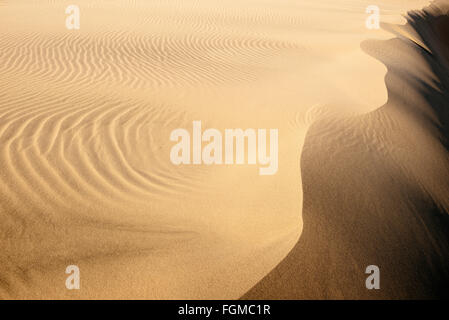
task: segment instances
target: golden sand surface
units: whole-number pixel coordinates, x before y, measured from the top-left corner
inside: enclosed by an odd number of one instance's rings
[[[449,164],[448,147],[449,29],[446,0],[432,4],[423,0],[376,0],[381,12],[382,29],[369,29],[364,25],[371,0],[87,0],[65,1],[39,0],[0,0],[0,299],[130,299],[341,298],[377,298],[442,297],[449,282]],[[279,129],[279,165],[275,175],[260,175],[255,165],[174,165],[170,160],[170,133],[179,127],[191,131],[193,121],[201,121],[203,128]],[[381,290],[365,289],[365,267],[378,264],[381,271]],[[81,273],[81,290],[66,290],[66,266],[77,265]],[[65,8],[74,3],[80,7],[80,30],[67,30]]]

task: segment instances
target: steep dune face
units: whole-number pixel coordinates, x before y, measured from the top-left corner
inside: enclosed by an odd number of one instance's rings
[[[397,38],[386,41],[367,41],[362,43],[362,50],[384,63],[388,70],[385,80],[388,92],[388,101],[382,108],[365,115],[341,119],[329,119],[316,123],[307,134],[301,161],[304,191],[303,232],[296,246],[276,268],[243,297],[247,299],[258,298],[319,299],[360,298],[369,299],[436,298],[449,297],[449,151],[448,147],[449,83],[448,1],[435,3],[421,11],[409,12],[406,26],[386,25],[386,29],[393,31]],[[380,290],[366,290],[365,285],[365,267],[376,264],[380,269]]]

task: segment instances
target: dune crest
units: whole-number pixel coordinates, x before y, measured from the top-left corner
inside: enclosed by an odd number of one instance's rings
[[[448,135],[449,105],[449,21],[447,1],[437,1],[422,10],[408,12],[405,26],[385,25],[385,29],[393,31],[397,37],[389,40],[375,40],[362,42],[362,49],[386,65],[388,71],[385,80],[388,92],[388,102],[379,109],[365,115],[341,119],[330,119],[316,124],[308,132],[301,161],[304,190],[304,228],[300,240],[289,254],[270,274],[244,295],[245,299],[423,299],[447,297],[449,284],[449,161]],[[366,290],[365,285],[365,268],[369,265],[379,265],[381,277],[381,290]]]

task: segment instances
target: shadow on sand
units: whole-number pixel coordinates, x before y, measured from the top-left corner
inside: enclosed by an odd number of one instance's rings
[[[407,26],[396,28],[396,38],[385,41],[366,41],[361,46],[364,51],[385,64],[388,70],[385,81],[388,92],[388,103],[371,113],[347,119],[318,121],[308,132],[301,160],[304,193],[303,232],[297,244],[283,261],[241,298],[246,299],[375,299],[444,298],[449,296],[449,107],[449,18],[446,7],[435,3],[422,11],[409,13]],[[377,265],[380,269],[380,290],[367,290],[365,268],[369,265]],[[413,30],[423,40],[415,41],[399,30]]]

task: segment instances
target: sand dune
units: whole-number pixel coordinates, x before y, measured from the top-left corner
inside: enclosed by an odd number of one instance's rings
[[[72,2],[35,0],[0,1],[0,289],[0,299],[145,298],[149,299],[236,298],[381,298],[438,297],[445,295],[448,279],[448,169],[447,121],[448,51],[446,10],[441,2],[426,10],[410,13],[405,27],[401,14],[424,7],[428,1],[377,1],[383,13],[384,30],[368,30],[365,25],[367,1],[227,0],[161,0],[77,1],[81,11],[81,29],[67,30],[65,9]],[[279,128],[279,170],[274,176],[258,176],[258,168],[250,165],[176,166],[170,162],[170,131],[179,128],[191,128],[193,120],[201,120],[205,128]],[[382,291],[365,290],[365,266],[378,263],[382,271]],[[73,263],[81,269],[81,290],[67,290],[65,268]]]
[[[364,41],[361,46],[363,50],[385,64],[388,70],[385,80],[388,91],[388,102],[379,109],[365,115],[341,119],[328,119],[318,123],[308,131],[301,161],[304,190],[304,230],[298,243],[284,260],[267,276],[243,297],[245,298],[304,299],[404,299],[442,298],[448,296],[449,270],[448,260],[449,252],[449,171],[448,158],[449,44],[447,36],[449,29],[448,5],[436,3],[422,11],[409,12],[406,26],[385,25],[385,29],[394,31],[397,37],[386,41]],[[366,290],[363,280],[367,277],[363,267],[371,264],[378,265],[383,275],[382,290]]]

